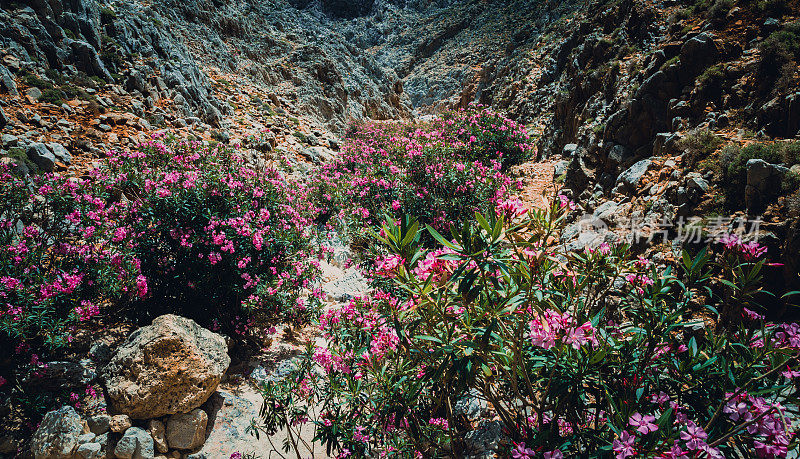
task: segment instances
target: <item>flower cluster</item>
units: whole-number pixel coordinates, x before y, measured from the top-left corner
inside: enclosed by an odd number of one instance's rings
[[[553,349],[558,341],[577,349],[585,345],[596,345],[598,343],[594,326],[588,320],[578,327],[572,315],[568,312],[560,313],[552,309],[547,309],[541,316],[531,320],[529,324],[531,341],[536,346],[545,349]]]
[[[120,191],[135,203],[135,209],[126,215],[127,233],[138,235],[134,248],[142,262],[141,269],[147,285],[137,283],[138,292],[146,292],[149,300],[146,314],[155,315],[167,312],[184,314],[207,325],[214,321],[228,333],[243,334],[250,328],[248,316],[306,321],[314,311],[299,296],[310,290],[318,269],[317,257],[310,244],[310,231],[314,210],[308,203],[306,188],[299,183],[290,182],[273,169],[257,170],[244,166],[236,150],[220,146],[209,147],[196,142],[163,142],[154,140],[142,144],[134,151],[111,152],[107,167],[95,171],[96,180]]]
[[[726,250],[738,254],[746,261],[753,261],[758,259],[767,252],[767,248],[755,241],[745,242],[735,234],[727,234],[720,239],[720,241]]]

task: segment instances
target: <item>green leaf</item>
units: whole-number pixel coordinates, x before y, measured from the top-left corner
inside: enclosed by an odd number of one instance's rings
[[[475,217],[481,227],[490,235],[492,234],[492,227],[488,222],[480,213],[476,212]]]
[[[441,244],[456,251],[460,251],[460,248],[454,245],[448,241],[439,233],[429,225],[426,225],[426,228],[431,235]]]

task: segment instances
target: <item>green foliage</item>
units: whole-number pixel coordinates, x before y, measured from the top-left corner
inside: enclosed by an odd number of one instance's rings
[[[301,143],[306,144],[308,143],[308,137],[303,133],[298,130],[297,130],[292,133],[294,137],[298,139]]]
[[[659,70],[665,70],[672,65],[678,63],[680,59],[679,60],[679,56],[676,56],[672,58],[663,63]]]
[[[64,93],[60,89],[54,88],[50,88],[42,91],[42,95],[39,99],[40,102],[48,103],[60,106],[64,101]]]
[[[679,143],[679,147],[685,151],[685,158],[691,166],[697,165],[700,161],[710,157],[722,144],[723,140],[718,136],[708,129],[703,130],[695,130],[684,137]]]
[[[707,68],[697,79],[697,84],[701,87],[706,87],[710,86],[714,84],[719,84],[724,77],[724,64],[718,64]]]
[[[435,121],[423,123],[374,123],[352,128],[340,154],[332,164],[327,164],[313,181],[315,196],[324,216],[342,219],[355,235],[380,222],[385,214],[399,217],[406,213],[417,215],[423,223],[430,224],[439,229],[446,229],[459,220],[470,217],[475,210],[484,210],[517,187],[506,172],[511,166],[521,163],[534,149],[530,137],[522,126],[487,109],[472,107],[468,109],[445,113]]]
[[[106,6],[100,6],[100,16],[102,24],[109,24],[113,23],[117,16],[116,12],[110,8]]]
[[[313,212],[302,184],[287,181],[274,170],[256,171],[245,166],[236,149],[203,146],[198,142],[152,141],[140,144],[133,151],[111,152],[103,165],[89,171],[90,180],[48,174],[19,177],[0,164],[0,347],[17,351],[0,358],[0,374],[15,385],[21,364],[36,366],[40,355],[49,358],[69,343],[80,324],[102,317],[139,319],[148,323],[157,315],[174,313],[194,319],[202,325],[245,340],[259,337],[253,325],[264,326],[276,321],[304,324],[316,314],[318,302],[310,284],[318,277],[317,249],[311,245]],[[12,151],[12,156],[25,155],[21,149]]]
[[[43,79],[32,73],[29,73],[22,76],[21,81],[25,85],[38,88],[42,90],[49,89],[53,88],[53,83]]]
[[[756,7],[760,13],[773,17],[780,17],[791,11],[790,0],[760,0],[756,2]]]
[[[759,49],[761,58],[760,73],[769,79],[774,80],[780,78],[786,80],[791,80],[794,72],[796,72],[796,63],[800,58],[800,22],[796,21],[785,25],[782,29],[774,32],[762,42],[759,45]]]

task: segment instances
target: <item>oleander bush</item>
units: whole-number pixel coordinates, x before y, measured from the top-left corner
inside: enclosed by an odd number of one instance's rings
[[[312,247],[314,209],[308,202],[305,186],[285,180],[277,171],[248,169],[234,148],[156,139],[141,144],[131,151],[112,151],[103,165],[92,170],[87,179],[65,178],[50,174],[21,178],[6,169],[0,170],[0,346],[17,351],[4,353],[0,363],[0,383],[10,379],[20,363],[37,365],[69,343],[80,323],[100,319],[133,319],[144,324],[160,314],[173,313],[196,319],[200,324],[247,340],[252,324],[265,325],[279,321],[306,324],[317,312],[318,249]]]
[[[50,174],[20,178],[4,166],[0,171],[0,344],[6,349],[55,348],[64,345],[70,337],[70,327],[78,322],[91,319],[107,301],[147,295],[147,280],[141,276],[140,262],[133,248],[135,241],[133,234],[126,230],[124,220],[131,207],[131,202],[113,200],[110,190],[89,181],[65,178]]]
[[[645,259],[631,257],[626,247],[602,244],[582,252],[570,252],[557,242],[569,204],[564,198],[547,209],[526,213],[514,199],[500,202],[496,212],[476,215],[445,237],[430,226],[425,229],[440,245],[427,249],[420,245],[422,226],[409,218],[386,220],[376,237],[386,252],[379,271],[394,282],[394,288],[378,291],[322,315],[319,326],[329,344],[322,348],[311,345],[285,380],[265,382],[261,387],[265,400],[262,430],[271,433],[283,428],[294,429],[312,423],[316,438],[338,457],[460,457],[472,453],[464,440],[479,420],[456,408],[467,394],[490,403],[489,418],[499,420],[508,439],[501,457],[783,457],[796,450],[799,326],[794,323],[767,323],[756,299],[767,294],[760,286],[765,248],[732,235],[694,255],[684,252],[672,269],[659,270]]]
[[[473,106],[468,109],[448,112],[430,122],[410,123],[369,123],[351,131],[341,153],[333,163],[324,166],[316,179],[313,193],[324,218],[341,217],[353,231],[353,240],[363,236],[363,229],[379,223],[386,214],[397,218],[406,213],[415,215],[423,222],[440,229],[447,229],[455,222],[468,218],[476,211],[486,211],[518,185],[508,175],[509,167],[520,163],[536,151],[524,127],[485,108]]]
[[[190,317],[211,328],[240,333],[244,331],[250,319],[283,320],[304,324],[314,314],[316,301],[313,296],[307,301],[302,292],[312,289],[318,271],[317,252],[311,246],[314,209],[306,198],[306,188],[299,183],[287,181],[274,169],[259,171],[246,167],[235,149],[218,145],[206,147],[197,142],[167,142],[154,141],[140,145],[136,151],[116,153],[98,173],[99,180],[118,190],[137,207],[126,216],[130,231],[137,235],[136,252],[141,260],[142,273],[147,279],[151,293],[145,307],[138,306],[130,312],[152,317],[165,313],[175,313]]]

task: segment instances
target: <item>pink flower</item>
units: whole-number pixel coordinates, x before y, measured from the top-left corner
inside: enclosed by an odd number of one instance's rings
[[[619,438],[614,440],[612,444],[612,450],[616,453],[616,459],[623,459],[637,455],[636,454],[633,444],[634,445],[636,438],[627,431],[623,431],[619,436]]]
[[[546,452],[543,454],[543,458],[546,459],[562,459],[564,458],[563,453],[559,450],[551,450],[553,451]]]
[[[706,445],[705,441],[708,437],[708,435],[702,428],[698,426],[692,421],[688,419],[687,424],[687,430],[680,433],[680,438],[686,441],[686,447],[691,450],[697,450]]]
[[[658,426],[654,423],[655,417],[651,415],[643,415],[637,412],[632,415],[629,420],[629,425],[633,426],[640,434],[645,435],[651,432],[654,432],[658,430]]]
[[[522,201],[517,197],[513,197],[497,203],[496,212],[497,216],[503,216],[507,220],[512,220],[517,217],[524,215],[527,211]]]
[[[380,276],[385,277],[391,276],[398,267],[404,264],[405,260],[398,255],[392,255],[384,258],[378,261],[376,268],[376,274]]]
[[[665,403],[669,401],[669,395],[662,391],[660,391],[660,392],[656,394],[652,394],[650,397],[650,401],[657,404],[662,405]]]
[[[512,458],[516,459],[520,459],[535,458],[535,452],[531,449],[527,448],[524,442],[521,443],[515,445],[517,446],[512,450]]]
[[[559,207],[562,208],[567,208],[570,210],[574,210],[577,208],[577,204],[572,201],[564,195],[559,194],[558,196],[559,202],[560,200]]]

